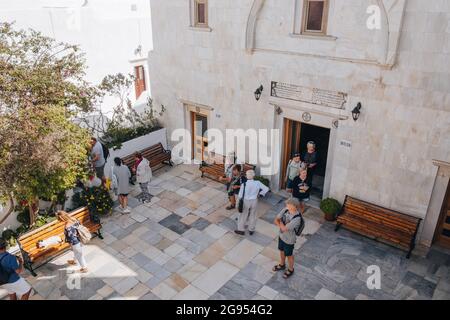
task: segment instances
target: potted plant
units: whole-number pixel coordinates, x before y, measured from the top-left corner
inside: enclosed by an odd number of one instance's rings
[[[322,200],[320,204],[320,208],[324,214],[325,220],[330,221],[335,221],[336,218],[341,209],[341,204],[336,200],[332,198],[327,198],[323,200]]]
[[[89,211],[92,216],[99,216],[109,214],[112,212],[113,205],[113,201],[107,189],[102,186],[98,187],[94,187],[86,188],[78,195],[79,199],[74,199],[79,205],[88,207]]]

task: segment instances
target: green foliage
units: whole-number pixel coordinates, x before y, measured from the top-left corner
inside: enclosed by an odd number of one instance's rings
[[[263,184],[268,187],[270,187],[270,183],[269,179],[266,178],[261,176],[255,176],[254,179],[255,181],[259,181]]]
[[[113,201],[107,189],[103,187],[93,187],[91,188],[86,188],[82,191],[73,195],[72,201],[74,205],[74,209],[86,206],[89,210],[90,214],[96,216],[108,214],[110,213],[113,207]]]
[[[341,204],[336,200],[332,198],[325,198],[327,199],[323,199],[320,204],[320,209],[326,214],[331,215],[335,217],[340,211],[341,209]]]
[[[2,232],[2,238],[9,243],[10,246],[14,246],[16,243],[16,238],[17,234],[12,230],[8,229]]]
[[[143,113],[139,113],[130,106],[126,108],[120,107],[116,108],[112,120],[108,123],[107,128],[103,135],[102,139],[109,148],[120,149],[123,142],[145,135],[162,128],[162,127],[157,118],[157,115],[162,116],[165,110],[164,106],[162,106],[161,110],[158,114],[154,109],[151,98],[149,98],[146,109]]]
[[[17,214],[17,218],[18,222],[19,222],[23,225],[27,226],[27,228],[30,224],[30,217],[28,211],[28,209],[23,209],[22,211]]]

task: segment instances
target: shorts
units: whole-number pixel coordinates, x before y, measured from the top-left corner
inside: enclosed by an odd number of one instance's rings
[[[239,190],[241,189],[233,189],[235,190],[228,191],[228,196],[231,197],[232,197],[239,194]]]
[[[289,179],[287,181],[287,189],[293,189],[293,180]]]
[[[20,278],[20,279],[13,283],[8,283],[3,285],[3,288],[7,290],[8,294],[13,295],[11,294],[15,294],[19,297],[20,297],[26,294],[31,290],[31,286],[22,278]]]
[[[293,255],[294,245],[295,244],[288,244],[284,242],[281,238],[279,238],[278,247],[279,250],[284,252],[285,256],[289,257]]]
[[[105,165],[99,167],[95,167],[96,176],[101,179],[104,177],[104,171]]]

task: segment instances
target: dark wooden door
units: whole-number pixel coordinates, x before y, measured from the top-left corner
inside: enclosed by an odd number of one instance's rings
[[[450,248],[450,184],[449,184],[443,206],[441,216],[438,227],[436,237],[436,243],[445,247]]]
[[[283,150],[281,163],[280,186],[281,189],[285,189],[286,185],[285,181],[286,175],[287,165],[293,154],[297,152],[300,152],[299,148],[300,142],[300,134],[302,123],[290,119],[284,118],[283,143]]]

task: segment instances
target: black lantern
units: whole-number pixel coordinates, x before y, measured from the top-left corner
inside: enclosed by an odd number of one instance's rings
[[[263,86],[261,85],[260,87],[256,89],[255,94],[254,92],[256,100],[259,101],[262,93],[263,91]]]
[[[362,106],[360,102],[359,102],[356,107],[352,110],[352,116],[355,122],[356,121],[359,119],[361,113],[360,109],[361,111]]]

